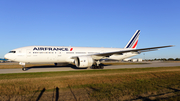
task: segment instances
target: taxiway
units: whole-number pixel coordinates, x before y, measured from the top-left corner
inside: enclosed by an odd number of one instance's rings
[[[89,69],[91,68],[85,69],[77,69],[70,67],[38,67],[34,68],[36,67],[31,68],[31,67],[26,71],[22,71],[22,69],[0,69],[0,74],[16,73],[24,73],[39,72],[47,72],[62,71],[75,71],[79,70],[77,71],[82,70],[95,70],[93,69]],[[116,65],[104,66],[104,69],[114,69],[129,68],[140,68],[155,67],[167,67],[176,66],[180,66],[180,62],[178,63],[174,63],[158,62],[149,62],[151,63],[136,65],[138,64],[132,65]]]

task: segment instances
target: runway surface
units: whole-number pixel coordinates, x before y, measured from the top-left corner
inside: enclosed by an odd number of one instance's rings
[[[89,69],[91,68],[85,69],[77,69],[70,67],[36,67],[36,68],[34,67],[32,68],[30,68],[26,71],[22,71],[22,69],[0,69],[0,74],[15,73],[23,73],[38,72],[47,72],[62,71],[75,71],[79,70],[77,71],[84,70],[95,70],[93,69]],[[128,68],[139,68],[154,67],[165,67],[176,66],[180,66],[180,63],[172,63],[156,62],[149,62],[149,64],[131,65],[116,65],[108,66],[104,66],[104,69],[113,69]]]

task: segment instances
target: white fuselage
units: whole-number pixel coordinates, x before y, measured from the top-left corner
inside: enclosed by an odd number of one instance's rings
[[[55,46],[27,46],[29,47],[24,47],[15,49],[6,54],[5,57],[6,58],[12,61],[15,61],[25,63],[61,63],[73,63],[74,61],[75,60],[70,57],[77,56],[88,56],[88,55],[92,57],[94,59],[106,59],[121,60],[125,58],[131,57],[139,54],[135,53],[131,53],[131,52],[120,54],[115,54],[108,57],[97,57],[99,56],[93,57],[90,55],[95,54],[97,54],[107,52],[113,52],[123,50],[127,50],[129,49],[117,48],[102,48],[84,47],[73,47]]]

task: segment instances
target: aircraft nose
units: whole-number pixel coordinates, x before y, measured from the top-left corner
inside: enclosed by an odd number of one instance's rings
[[[5,54],[4,58],[9,60],[13,60],[11,61],[15,60],[14,56],[12,54],[6,53],[8,54]]]
[[[9,55],[7,54],[5,54],[4,57],[5,59],[9,59]]]

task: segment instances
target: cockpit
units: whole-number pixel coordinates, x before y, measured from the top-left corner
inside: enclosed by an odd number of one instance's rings
[[[16,51],[11,51],[8,53],[16,53]]]

